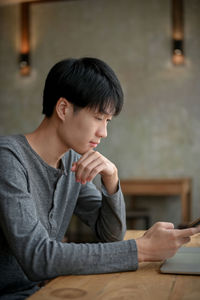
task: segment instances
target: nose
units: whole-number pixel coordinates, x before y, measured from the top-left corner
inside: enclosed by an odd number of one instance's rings
[[[102,125],[98,128],[98,129],[96,133],[97,136],[101,138],[106,138],[107,136],[107,123]]]

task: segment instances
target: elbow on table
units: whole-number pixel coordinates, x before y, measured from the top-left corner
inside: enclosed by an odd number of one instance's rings
[[[121,232],[118,236],[117,236],[115,241],[123,241],[126,233],[126,229],[122,231]]]
[[[23,268],[23,270],[25,274],[30,281],[36,282],[39,281],[37,282],[43,281],[51,278],[46,278],[48,277],[43,274],[43,273],[35,271],[34,271],[32,267],[26,267],[28,268]]]
[[[121,226],[120,230],[117,231],[116,234],[112,235],[116,238],[115,239],[114,241],[120,241],[124,240],[124,238],[126,233],[127,227],[126,229],[126,224],[121,224]]]
[[[48,269],[49,265],[48,262],[46,262],[42,263],[37,260],[36,261],[32,260],[25,260],[27,261],[23,261],[23,262],[21,265],[23,271],[29,280],[35,282],[39,281],[38,282],[50,279],[56,277],[56,274],[54,277],[52,271]]]
[[[119,231],[115,232],[100,232],[102,233],[98,236],[100,236],[102,241],[105,242],[114,242],[123,241],[126,233],[126,227],[125,227],[123,228]]]

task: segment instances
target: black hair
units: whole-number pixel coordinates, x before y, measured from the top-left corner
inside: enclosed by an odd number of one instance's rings
[[[87,57],[77,59],[72,58],[60,61],[52,67],[47,76],[44,89],[43,98],[43,109],[42,113],[48,117],[52,116],[55,105],[61,96],[73,104],[75,109],[87,107],[96,110],[101,113],[106,113],[116,115],[120,113],[123,105],[123,92],[119,81],[113,70],[104,62],[99,59]]]

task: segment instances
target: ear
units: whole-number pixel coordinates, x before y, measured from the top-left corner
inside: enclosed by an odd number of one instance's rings
[[[69,109],[70,105],[70,104],[66,99],[61,97],[61,99],[60,97],[58,101],[57,101],[55,109],[57,114],[60,119],[64,121],[67,113]]]

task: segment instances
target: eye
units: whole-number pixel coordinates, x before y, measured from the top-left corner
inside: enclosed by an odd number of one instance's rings
[[[108,117],[104,115],[99,114],[94,116],[96,120],[101,121],[106,121],[106,123],[110,122],[112,118]]]
[[[104,120],[103,119],[103,117],[97,116],[95,118],[100,121]]]

